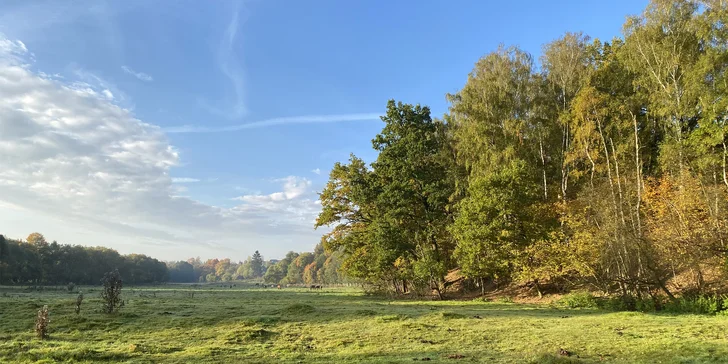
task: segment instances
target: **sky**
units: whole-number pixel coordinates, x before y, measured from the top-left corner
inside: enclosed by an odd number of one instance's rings
[[[169,0],[80,1],[60,0],[7,0],[0,2],[0,233],[12,238],[23,238],[35,230],[60,243],[113,247],[123,254],[142,253],[164,260],[223,257],[241,261],[258,249],[265,258],[279,258],[288,251],[311,251],[326,229],[312,229],[320,207],[317,192],[322,191],[334,162],[347,160],[351,152],[371,163],[376,157],[370,142],[383,125],[379,119],[389,99],[430,106],[434,117],[448,111],[445,94],[459,91],[476,61],[502,44],[519,46],[538,59],[542,45],[572,30],[606,41],[620,34],[626,16],[640,13],[647,0],[586,1],[580,0],[529,1],[301,0],[213,1]]]

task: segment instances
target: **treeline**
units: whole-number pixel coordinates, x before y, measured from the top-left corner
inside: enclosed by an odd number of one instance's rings
[[[228,259],[209,259],[203,263],[199,258],[193,258],[183,261],[167,263],[171,282],[228,282],[245,279],[262,279],[265,283],[282,284],[337,284],[348,282],[338,271],[341,261],[341,253],[327,254],[321,245],[317,245],[313,253],[309,252],[300,253],[290,252],[282,259],[265,261],[258,251],[244,261],[236,263]]]
[[[191,258],[186,261],[171,262],[167,263],[171,282],[228,282],[236,280],[260,278],[270,264],[270,262],[265,262],[257,250],[253,256],[242,262],[232,262],[229,258],[223,259],[209,259],[203,263],[199,258]]]
[[[229,282],[239,280],[258,280],[278,284],[336,284],[349,282],[337,271],[341,261],[341,253],[327,254],[321,245],[316,246],[314,252],[295,253],[290,251],[283,259],[265,261],[258,251],[242,262],[234,262],[229,259],[209,259],[203,262],[200,258],[192,258],[186,261],[165,262],[140,254],[121,255],[117,251],[107,248],[60,244],[56,242],[48,243],[41,233],[31,233],[25,241],[6,238],[0,234],[0,284],[28,284],[37,285],[80,284],[97,285],[107,272],[118,270],[122,278],[127,284],[215,282]]]
[[[573,32],[544,46],[538,65],[531,55],[515,47],[503,47],[479,59],[460,92],[447,95],[451,108],[441,119],[432,119],[428,108],[389,101],[382,131],[373,138],[373,147],[380,154],[370,166],[352,154],[349,163],[336,163],[320,196],[323,207],[315,225],[334,227],[322,240],[327,251],[343,252],[342,269],[347,275],[400,292],[416,290],[442,292],[448,288],[447,274],[456,268],[475,285],[518,283],[530,285],[540,293],[545,284],[562,288],[587,284],[606,292],[638,297],[715,290],[725,281],[728,231],[728,138],[728,3],[724,1],[653,0],[640,16],[627,18],[622,36],[607,43]]]
[[[90,247],[60,244],[56,242],[48,243],[43,235],[36,233],[31,233],[25,241],[7,239],[0,234],[0,284],[20,284],[49,285],[73,283],[98,285],[105,273],[118,269],[125,281],[131,284],[138,284],[164,282],[168,280],[168,272],[165,264],[159,260],[140,254],[121,255],[115,250],[102,247]]]
[[[339,270],[342,260],[342,254],[338,252],[328,253],[324,250],[322,245],[318,244],[315,248],[313,253],[309,252],[299,253],[290,252],[282,259],[269,266],[264,275],[264,281],[269,283],[288,284],[338,284],[350,282]]]

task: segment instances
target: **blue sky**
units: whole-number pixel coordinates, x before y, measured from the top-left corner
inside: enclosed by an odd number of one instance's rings
[[[123,253],[140,252],[164,259],[181,259],[192,256],[244,258],[257,249],[271,259],[291,250],[312,250],[322,232],[311,229],[317,211],[316,192],[322,188],[333,162],[345,160],[351,151],[371,162],[376,156],[369,143],[382,125],[376,118],[390,98],[429,105],[436,117],[448,110],[444,95],[459,90],[477,59],[502,44],[518,46],[538,57],[542,45],[572,30],[605,40],[619,35],[626,15],[640,13],[648,1],[625,0],[611,1],[399,1],[269,0],[247,1],[9,1],[0,2],[0,64],[8,80],[0,93],[6,100],[0,106],[0,192],[0,232],[20,238],[36,230],[59,242],[112,246]]]

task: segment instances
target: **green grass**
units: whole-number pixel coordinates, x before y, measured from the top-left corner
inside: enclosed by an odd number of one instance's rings
[[[724,363],[728,355],[728,316],[649,314],[630,312],[611,312],[592,309],[562,309],[502,302],[398,300],[370,297],[352,289],[326,289],[314,293],[300,288],[279,290],[244,288],[178,286],[174,285],[124,289],[125,306],[119,314],[107,315],[100,313],[99,287],[81,287],[86,298],[80,315],[73,314],[75,295],[61,290],[34,292],[8,287],[0,288],[0,362],[43,362],[216,363],[288,363],[311,362],[349,363],[409,363],[427,358],[432,362],[461,363],[572,363],[612,362],[617,363]],[[51,311],[50,340],[36,340],[33,330],[36,311],[47,304]],[[571,353],[570,357],[558,355],[561,348]]]

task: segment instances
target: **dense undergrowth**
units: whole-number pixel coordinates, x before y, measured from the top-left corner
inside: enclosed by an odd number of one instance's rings
[[[715,314],[728,316],[728,295],[687,295],[671,299],[659,296],[655,297],[638,298],[631,296],[598,297],[588,292],[576,292],[565,295],[554,303],[556,306],[574,309],[578,308],[601,309],[613,311],[664,312],[678,314]]]

